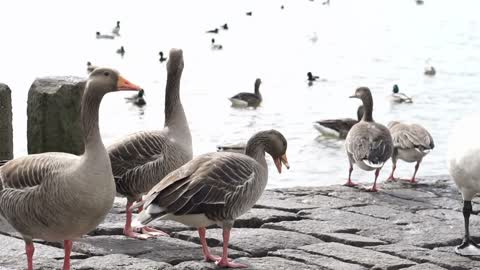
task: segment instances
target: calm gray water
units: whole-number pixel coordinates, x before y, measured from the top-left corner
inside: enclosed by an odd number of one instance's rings
[[[275,1],[212,1],[179,0],[172,1],[91,1],[17,1],[0,4],[0,37],[0,80],[13,89],[15,156],[26,154],[26,102],[29,86],[36,77],[52,75],[67,75],[86,76],[86,62],[117,68],[126,78],[144,87],[148,104],[142,112],[124,102],[125,93],[108,94],[101,106],[101,130],[106,144],[134,131],[163,127],[163,108],[166,73],[165,64],[158,63],[158,51],[178,47],[184,50],[185,65],[181,94],[193,135],[195,155],[215,150],[217,143],[245,141],[257,130],[276,128],[288,138],[288,155],[292,168],[280,175],[271,166],[269,186],[327,185],[345,182],[348,164],[342,141],[321,138],[311,124],[315,119],[353,117],[360,101],[347,98],[359,86],[370,86],[374,95],[374,119],[385,124],[392,120],[405,120],[422,124],[431,131],[437,147],[423,162],[418,175],[446,174],[446,154],[449,129],[456,120],[476,109],[479,103],[480,41],[480,2],[473,0],[427,0],[423,6],[417,6],[413,0],[332,0],[330,6],[323,6],[320,1],[295,0]],[[255,110],[232,109],[227,98],[241,91],[251,91],[256,77],[262,78],[263,105]],[[394,83],[415,99],[413,104],[392,105],[387,98]],[[210,37],[205,31],[219,26],[226,22],[231,29],[213,37],[224,46],[224,51],[211,51]],[[121,37],[114,40],[95,40],[95,31],[109,32],[117,20],[121,21]],[[438,71],[434,78],[423,76],[423,68],[428,57]],[[398,176],[411,177],[414,164],[399,162]],[[306,81],[307,70],[327,79],[308,88]],[[353,180],[373,182],[373,172],[366,173],[356,169]],[[387,178],[391,166],[389,162],[382,171],[381,180]],[[123,59],[114,52],[123,45],[127,51]],[[245,11],[253,11],[253,17],[245,17]],[[310,40],[316,34],[319,40],[315,43]]]

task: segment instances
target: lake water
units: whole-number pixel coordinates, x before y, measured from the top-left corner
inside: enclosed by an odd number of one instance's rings
[[[406,120],[424,125],[434,137],[436,148],[424,159],[418,175],[447,174],[446,161],[448,131],[457,119],[477,109],[479,103],[480,41],[480,2],[473,0],[427,0],[420,7],[412,0],[332,0],[330,6],[322,5],[320,0],[256,1],[250,0],[218,1],[114,1],[103,1],[11,1],[0,4],[0,37],[0,81],[9,85],[13,92],[15,156],[26,155],[26,103],[29,87],[36,77],[55,75],[86,76],[86,62],[117,68],[129,80],[144,87],[148,104],[142,111],[124,102],[124,97],[131,94],[115,93],[107,95],[101,107],[101,130],[106,145],[123,135],[140,130],[161,128],[163,124],[163,106],[166,75],[165,65],[158,62],[159,49],[168,55],[169,48],[176,47],[184,49],[185,68],[182,79],[181,94],[192,132],[195,155],[215,150],[216,144],[245,141],[257,130],[276,128],[288,138],[288,153],[291,169],[279,175],[271,165],[269,187],[283,187],[303,185],[315,186],[342,183],[346,180],[348,164],[342,141],[322,138],[312,125],[314,121],[327,118],[354,117],[360,101],[348,98],[358,86],[369,86],[374,96],[374,119],[385,124],[392,120]],[[264,98],[262,106],[255,110],[243,110],[232,108],[227,98],[241,91],[253,91],[254,79],[262,78],[261,92]],[[398,83],[400,90],[414,97],[414,104],[391,104],[387,99],[393,85]],[[110,32],[117,20],[121,20],[121,37],[114,40],[96,40],[95,31]],[[399,162],[397,176],[410,177],[413,172],[413,164]],[[373,182],[373,172],[366,173],[356,169],[353,174],[354,181]],[[308,70],[327,80],[308,87],[306,80]],[[423,69],[428,58],[438,71],[435,77],[423,76]],[[213,36],[204,32],[228,22],[230,29]],[[212,51],[209,44],[212,36],[225,48],[221,51]],[[381,172],[380,181],[386,179],[391,168],[390,161]],[[123,59],[114,52],[123,45],[127,51]],[[318,42],[310,41],[316,32]],[[254,12],[252,17],[244,15],[248,11]]]

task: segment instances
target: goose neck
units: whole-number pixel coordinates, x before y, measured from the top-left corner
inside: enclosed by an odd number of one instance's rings
[[[99,147],[99,145],[103,146],[103,143],[101,139],[99,128],[99,109],[102,98],[102,96],[98,96],[94,95],[86,89],[82,99],[81,108],[81,114],[83,134],[84,138],[85,152],[93,151]]]
[[[373,100],[371,95],[367,95],[362,97],[363,109],[363,114],[362,121],[371,122],[373,122],[372,111],[373,113]]]

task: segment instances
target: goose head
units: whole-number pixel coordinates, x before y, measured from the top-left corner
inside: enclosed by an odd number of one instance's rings
[[[160,50],[159,55],[162,59],[163,57],[163,52],[161,51]]]
[[[98,96],[102,96],[110,92],[121,91],[138,91],[142,89],[140,87],[130,82],[124,78],[116,71],[112,69],[106,68],[97,68],[90,74],[87,81],[87,85],[86,89],[94,90]]]
[[[272,158],[277,169],[280,174],[282,169],[282,163],[288,170],[290,167],[287,158],[286,154],[287,146],[287,142],[285,138],[281,133],[277,131],[272,129],[272,130],[263,131],[259,132],[253,136],[247,143],[246,149],[246,153],[248,153],[251,147],[254,148],[263,145],[264,151],[269,154]]]
[[[116,23],[116,27],[118,27],[119,29],[120,25],[120,21],[117,21]]]
[[[260,78],[257,78],[255,81],[255,89],[258,89],[260,86],[262,82]]]
[[[369,98],[371,99],[372,97],[370,89],[366,87],[361,87],[357,88],[354,95],[350,96],[350,98],[357,98],[362,100],[363,101],[367,100]]]

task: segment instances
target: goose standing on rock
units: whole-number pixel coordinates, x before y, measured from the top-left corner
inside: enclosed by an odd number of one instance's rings
[[[165,97],[165,121],[163,130],[137,132],[122,139],[107,148],[108,153],[110,157],[117,193],[127,197],[126,214],[126,221],[124,229],[124,234],[129,237],[143,239],[167,234],[163,232],[152,228],[144,227],[140,233],[135,232],[131,225],[132,215],[131,206],[133,202],[141,200],[142,195],[146,193],[169,173],[192,159],[192,140],[187,120],[180,98],[180,81],[184,65],[182,50],[172,48],[167,65],[167,79]]]
[[[262,96],[260,92],[259,88],[261,84],[261,80],[262,79],[258,78],[255,80],[254,89],[254,93],[242,92],[237,94],[229,99],[231,101],[232,105],[232,106],[241,107],[257,107],[261,104],[262,100]]]
[[[72,240],[77,239],[94,229],[105,217],[113,205],[115,194],[115,187],[109,158],[101,138],[98,124],[100,103],[104,95],[110,92],[125,90],[139,90],[140,88],[124,79],[114,70],[103,68],[97,68],[89,75],[81,103],[81,121],[84,134],[85,152],[80,156],[64,153],[45,153],[25,156],[10,161],[0,168],[0,215],[21,234],[25,242],[28,266],[29,270],[33,270],[33,256],[34,250],[33,239],[39,238],[48,241],[64,241],[65,255],[63,269],[70,270],[70,254],[72,246]]]
[[[448,166],[449,172],[462,195],[463,199],[463,211],[465,230],[464,238],[462,244],[455,248],[455,253],[465,256],[480,256],[480,247],[471,239],[469,229],[469,220],[472,213],[472,200],[476,194],[480,192],[480,134],[477,124],[480,118],[480,114],[475,114],[461,120],[453,130],[453,132],[449,139],[448,159]]]
[[[375,170],[375,178],[373,186],[368,191],[377,192],[376,182],[381,169],[387,160],[391,157],[393,150],[393,144],[391,134],[387,127],[374,121],[372,116],[373,108],[373,99],[369,88],[365,87],[359,87],[351,98],[357,98],[361,99],[364,107],[364,113],[361,121],[353,126],[346,137],[346,149],[350,165],[348,180],[345,186],[356,186],[351,180],[351,176],[353,169],[353,164],[355,164],[364,170],[368,171]]]
[[[250,138],[247,144],[245,154],[222,152],[217,152],[200,155],[167,176],[148,193],[142,202],[135,204],[132,208],[144,206],[144,210],[138,215],[136,222],[144,225],[156,219],[170,219],[193,227],[197,227],[205,261],[214,261],[219,267],[231,267],[235,268],[247,266],[228,260],[228,246],[231,229],[236,218],[243,214],[253,207],[264,191],[268,180],[268,169],[265,157],[265,152],[271,155],[279,173],[281,173],[282,163],[288,170],[289,166],[286,155],[287,141],[281,133],[275,130],[260,131]],[[205,237],[206,227],[215,224],[223,228],[223,253],[221,258],[210,253]]]
[[[360,121],[363,116],[364,110],[363,106],[359,106],[357,110],[357,120],[350,118],[338,119],[324,120],[318,121],[314,123],[314,127],[321,133],[326,136],[337,137],[341,139],[345,139],[348,133],[352,127]]]
[[[388,180],[391,181],[395,181],[394,172],[396,168],[396,165],[398,158],[407,162],[416,162],[414,173],[410,181],[412,183],[416,183],[415,178],[417,172],[421,162],[426,155],[434,148],[434,142],[432,137],[428,131],[423,127],[417,124],[406,124],[395,121],[391,121],[388,125],[393,141],[394,151],[393,149],[392,160],[393,165],[391,174]]]

